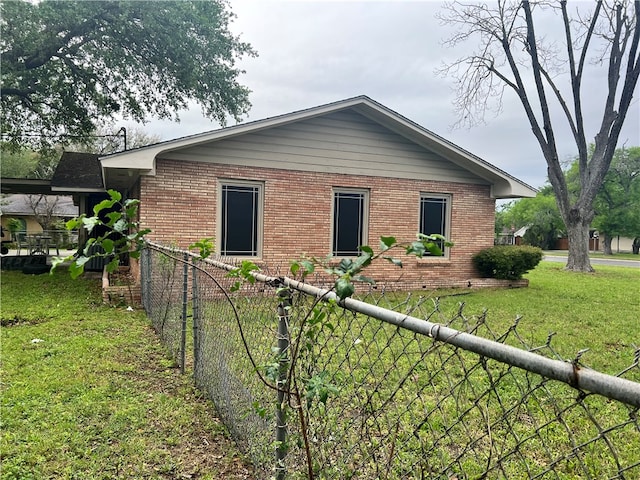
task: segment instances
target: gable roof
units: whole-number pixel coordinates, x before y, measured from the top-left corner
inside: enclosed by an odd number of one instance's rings
[[[366,96],[360,96],[348,99],[286,114],[184,137],[102,157],[100,157],[105,185],[116,188],[129,186],[137,175],[155,175],[155,158],[174,152],[199,145],[282,126],[345,110],[352,110],[419,145],[440,155],[449,161],[483,179],[492,185],[492,195],[496,198],[534,197],[537,190],[493,165]]]
[[[0,205],[0,210],[3,215],[12,215],[27,216],[34,215],[34,204],[37,213],[45,213],[47,209],[51,209],[53,214],[60,217],[76,217],[78,214],[78,206],[74,205],[73,198],[69,196],[43,195],[42,199],[38,198],[32,202],[27,194],[12,194],[5,197]]]
[[[101,166],[97,154],[64,151],[51,180],[51,188],[52,192],[100,192],[104,191]]]

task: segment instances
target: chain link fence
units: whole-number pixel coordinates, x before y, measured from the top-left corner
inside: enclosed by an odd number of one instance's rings
[[[505,333],[495,333],[483,317],[471,322],[461,309],[453,318],[444,318],[437,300],[416,294],[375,291],[341,302],[329,291],[285,277],[255,274],[253,282],[240,282],[232,273],[237,266],[229,259],[197,260],[189,253],[150,244],[141,258],[143,304],[155,327],[183,370],[193,372],[195,383],[213,400],[218,414],[238,444],[255,466],[257,478],[377,479],[584,478],[640,479],[640,350],[636,350],[630,366],[614,377],[585,368],[579,357],[566,362],[551,348],[551,336],[543,346],[528,345],[518,331],[517,319]]]

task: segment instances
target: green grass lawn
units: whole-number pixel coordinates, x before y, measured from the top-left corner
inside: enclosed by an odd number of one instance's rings
[[[629,253],[631,252],[623,252],[615,253],[615,252],[611,255],[606,255],[600,252],[593,252],[588,255],[592,258],[600,258],[620,260],[625,260],[640,261],[640,255]]]
[[[250,474],[214,414],[211,405],[194,389],[189,375],[181,376],[142,312],[103,306],[97,281],[69,279],[67,272],[29,277],[17,272],[2,272],[2,390],[0,448],[2,459],[1,479],[93,478],[249,478]],[[589,348],[581,361],[606,373],[617,373],[633,362],[634,346],[640,346],[638,323],[640,316],[640,269],[598,266],[595,274],[578,274],[564,271],[561,264],[543,262],[526,276],[531,282],[529,288],[501,290],[458,290],[438,293],[441,319],[451,319],[464,301],[464,313],[470,324],[487,309],[486,324],[493,333],[504,333],[518,316],[522,316],[516,332],[531,346],[543,344],[551,331],[556,333],[551,347],[564,358],[573,358],[580,349]],[[395,360],[381,364],[372,352],[354,357],[354,363],[369,360],[379,366],[376,382],[393,375],[386,370]],[[349,329],[365,347],[373,335]],[[354,402],[346,387],[341,396],[350,405]],[[625,377],[640,380],[638,368]],[[624,457],[635,454],[637,445],[622,453]],[[388,355],[385,338],[381,338],[381,352]],[[352,368],[344,379],[356,379]],[[359,317],[352,317],[366,325],[375,325]],[[327,366],[341,360],[332,355]],[[429,300],[424,303],[424,313],[432,306]],[[344,417],[346,406],[335,418]],[[337,346],[331,353],[347,347]],[[272,322],[272,309],[267,316]]]
[[[579,350],[590,349],[581,359],[587,365],[613,375],[632,364],[634,357],[634,347],[640,347],[640,268],[598,266],[594,274],[583,274],[565,271],[562,263],[542,262],[537,268],[526,275],[530,282],[528,288],[497,290],[490,289],[469,291],[462,295],[441,297],[440,305],[445,317],[450,318],[459,307],[460,302],[465,302],[464,315],[471,317],[481,315],[485,308],[488,325],[497,333],[504,333],[517,316],[521,316],[517,331],[527,343],[535,346],[543,344],[550,333],[555,333],[551,346],[564,358],[572,359]]]
[[[481,478],[488,467],[492,468],[487,478],[528,478],[539,474],[543,478],[612,478],[623,467],[631,479],[639,474],[640,435],[633,423],[628,425],[629,408],[594,394],[579,404],[575,390],[564,383],[549,381],[493,360],[483,361],[477,355],[437,343],[429,354],[424,354],[432,342],[364,316],[338,313],[331,319],[332,327],[322,331],[308,361],[298,360],[299,376],[324,374],[336,391],[324,405],[316,401],[309,411],[310,438],[336,438],[323,452],[322,464],[327,478],[343,478],[354,469],[366,478],[385,478],[378,461],[355,463],[353,457],[385,459],[390,441],[397,438],[395,455],[389,465],[389,478],[420,478],[416,471],[428,478]],[[640,269],[621,267],[598,267],[594,274],[580,274],[564,271],[563,265],[544,262],[526,276],[531,281],[528,288],[508,289],[454,290],[434,292],[386,293],[380,303],[395,303],[402,312],[441,323],[449,323],[458,330],[473,330],[482,318],[477,334],[491,339],[510,331],[506,343],[525,349],[545,345],[548,335],[555,332],[551,345],[553,351],[542,349],[539,354],[571,360],[580,350],[588,349],[580,363],[614,375],[635,363],[635,347],[640,345],[638,322],[640,318]],[[640,383],[640,368],[634,367],[623,376]],[[611,427],[603,442],[597,430]],[[374,302],[375,293],[362,299]],[[553,464],[554,474],[544,473]],[[518,327],[510,330],[519,316]],[[438,314],[433,314],[434,304],[438,306]],[[465,304],[460,316],[460,302]]]
[[[599,251],[597,252],[589,252],[589,258],[600,258],[616,260],[625,260],[640,261],[640,255],[637,255],[630,252],[615,252],[611,255],[606,255]],[[558,256],[567,256],[567,251],[549,250],[544,252],[545,255]]]
[[[192,385],[190,375],[182,376],[151,328],[143,312],[102,305],[98,280],[71,280],[65,270],[52,275],[28,276],[18,272],[2,272],[2,394],[0,418],[1,479],[89,479],[134,478],[157,479],[180,478],[250,478],[250,474],[225,430],[213,413],[213,408]]]

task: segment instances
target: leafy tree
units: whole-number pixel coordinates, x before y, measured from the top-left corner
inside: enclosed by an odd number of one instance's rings
[[[43,149],[36,151],[28,147],[15,148],[4,142],[0,146],[0,153],[2,160],[2,169],[1,174],[3,178],[22,178],[49,179],[53,174],[58,163],[60,155],[60,149],[52,148]]]
[[[1,149],[1,176],[4,178],[34,178],[33,172],[35,171],[38,165],[39,157],[38,153],[30,149],[25,148],[19,149],[12,149],[3,142]]]
[[[159,142],[161,137],[150,134],[139,128],[134,128],[128,131],[111,126],[99,129],[91,134],[66,145],[57,144],[45,149],[36,151],[28,147],[13,148],[5,142],[0,147],[2,158],[2,178],[28,178],[47,179],[51,178],[58,164],[63,151],[86,152],[100,154],[107,154],[121,151],[125,148],[123,133],[127,136],[126,144],[128,149],[137,148]]]
[[[179,119],[178,110],[187,108],[191,100],[199,103],[205,114],[224,125],[228,114],[237,120],[249,110],[248,89],[237,82],[242,71],[235,65],[237,59],[254,53],[250,46],[231,34],[227,28],[233,17],[225,0],[143,2],[139,1],[47,1],[33,2],[20,0],[0,3],[1,86],[2,128],[3,139],[15,145],[34,144],[34,135],[43,144],[52,144],[60,135],[85,136],[96,130],[100,121],[119,116],[141,122],[150,117]]]
[[[139,128],[127,129],[123,127],[119,129],[114,125],[112,126],[100,128],[88,136],[81,139],[77,139],[65,149],[69,151],[94,153],[104,155],[124,150],[137,148],[157,143],[161,140],[160,136],[148,133]]]
[[[596,214],[592,226],[598,230],[603,240],[605,254],[612,254],[611,244],[614,237],[623,236],[634,238],[640,236],[640,147],[616,149],[610,168],[598,193],[594,205]]]
[[[473,124],[483,120],[492,99],[497,98],[499,107],[506,91],[513,91],[521,104],[547,163],[549,180],[568,233],[569,249],[567,269],[578,271],[592,271],[588,254],[589,227],[595,215],[594,201],[608,170],[640,76],[640,1],[592,2],[589,6],[579,5],[570,13],[567,0],[558,2],[497,0],[497,2],[479,3],[450,2],[440,16],[441,20],[460,28],[447,42],[452,47],[468,40],[475,46],[472,53],[445,67],[441,72],[453,75],[458,80],[456,106],[460,113],[460,123]],[[572,200],[560,160],[556,141],[560,123],[571,132],[578,153],[579,187],[576,198]],[[589,68],[606,68],[606,82],[600,87],[591,86],[586,94],[593,98],[600,91],[604,92],[602,114],[594,134],[588,134],[583,111],[583,79],[596,77]],[[588,149],[587,138],[595,138],[593,152]],[[556,32],[549,27],[556,18],[560,20]],[[543,24],[548,35],[539,35],[538,29]]]
[[[523,239],[525,243],[545,249],[552,249],[558,237],[565,234],[566,229],[557,207],[553,190],[550,185],[544,185],[539,191],[535,198],[525,198],[506,204],[500,213],[501,221],[517,230],[522,227],[527,227],[527,231]]]

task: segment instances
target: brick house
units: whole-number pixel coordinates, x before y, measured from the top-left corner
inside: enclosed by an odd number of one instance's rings
[[[196,240],[214,236],[218,254],[251,259],[261,266],[282,267],[304,254],[317,257],[357,256],[358,246],[367,244],[377,248],[379,237],[392,235],[401,240],[412,241],[417,232],[442,234],[456,243],[455,247],[445,249],[443,257],[405,258],[402,270],[385,262],[371,267],[367,275],[398,286],[416,288],[478,284],[471,260],[472,254],[493,245],[495,199],[535,196],[535,190],[517,179],[367,97],[361,96],[301,111],[169,141],[100,158],[105,185],[140,199],[140,225],[151,229],[150,240],[185,247]]]

